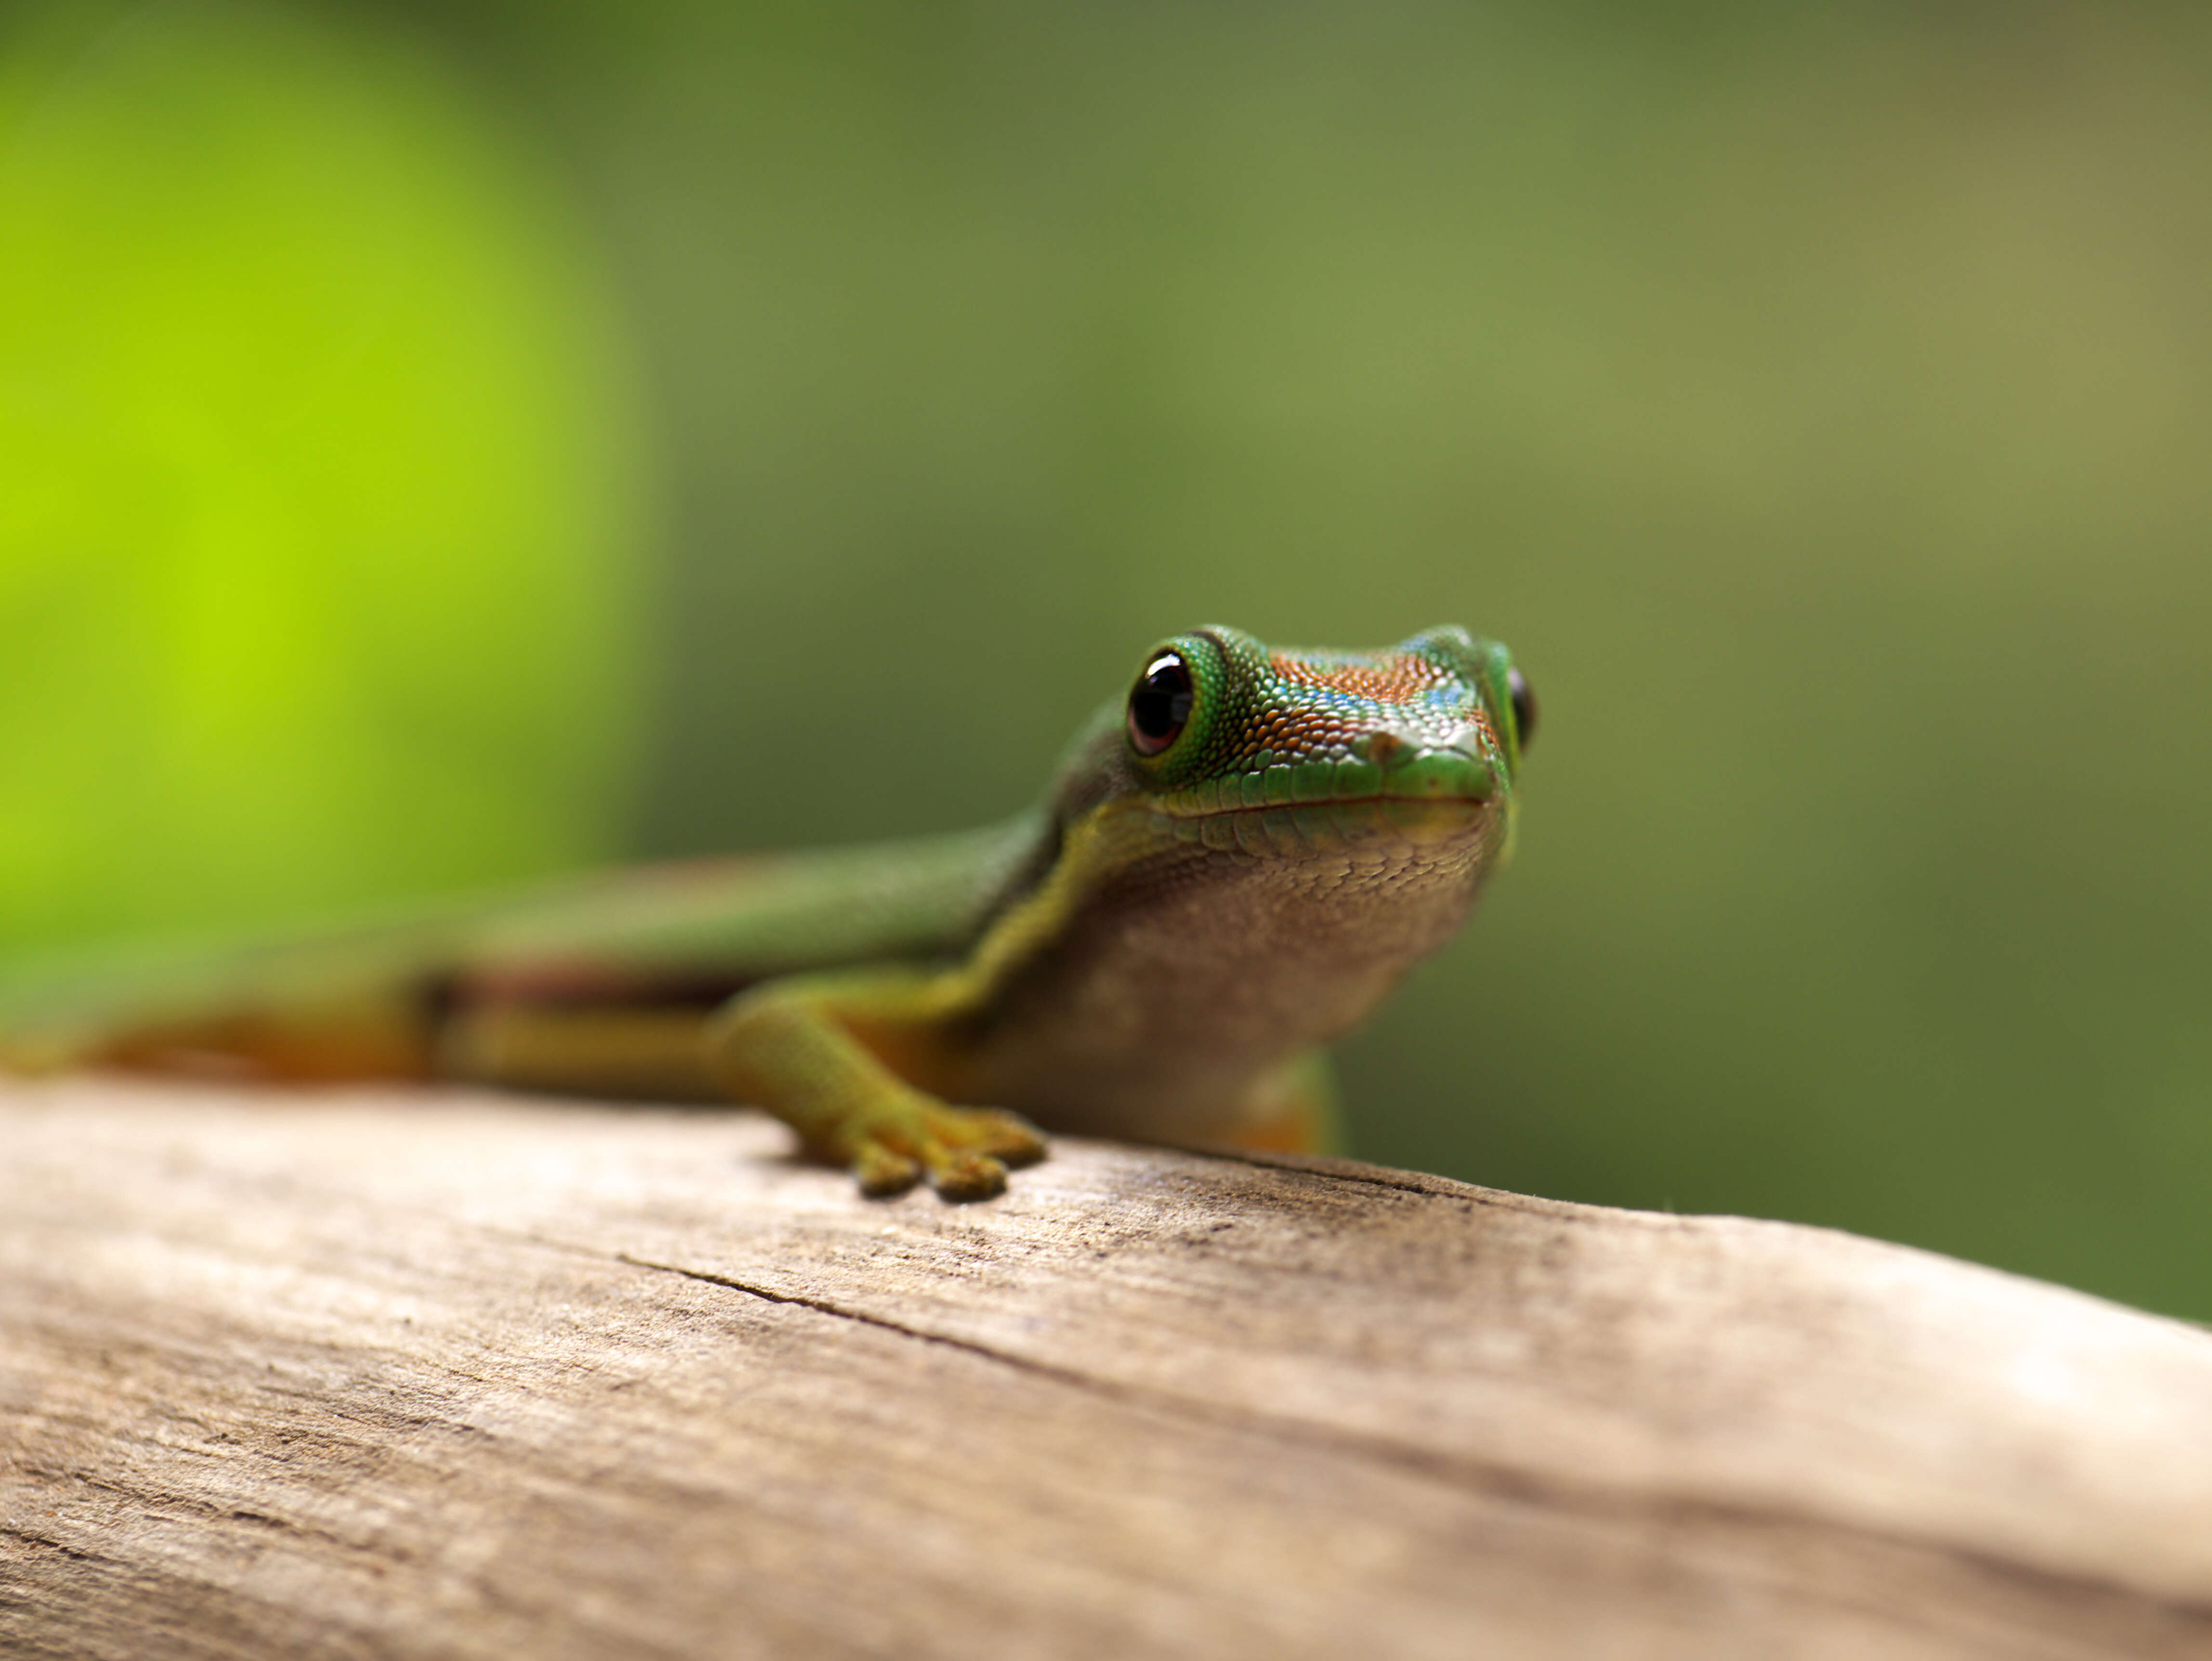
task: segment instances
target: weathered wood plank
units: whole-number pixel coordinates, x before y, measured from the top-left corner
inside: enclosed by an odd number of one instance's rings
[[[1831,1232],[1564,1205],[1346,1163],[1238,1160],[1069,1142],[988,1207],[858,1201],[838,1175],[790,1162],[781,1131],[755,1116],[567,1106],[471,1094],[251,1095],[82,1080],[0,1092],[0,1647],[24,1656],[841,1656],[2212,1657],[2212,1335],[2051,1287]]]

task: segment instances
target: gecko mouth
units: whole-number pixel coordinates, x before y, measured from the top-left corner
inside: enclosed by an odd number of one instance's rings
[[[1324,801],[1228,808],[1168,818],[1176,842],[1200,844],[1211,850],[1273,857],[1305,858],[1364,847],[1402,852],[1416,849],[1439,849],[1482,843],[1495,833],[1499,818],[1498,798],[1436,795],[1420,797],[1377,794]]]
[[[1361,812],[1409,808],[1446,814],[1456,811],[1472,814],[1490,806],[1488,796],[1419,795],[1378,794],[1315,801],[1216,808],[1204,812],[1180,814],[1176,817],[1193,821],[1240,818],[1311,809]]]
[[[1370,762],[1307,763],[1231,776],[1161,802],[1179,843],[1200,843],[1211,850],[1275,857],[1308,857],[1358,846],[1440,849],[1482,841],[1494,833],[1501,802],[1496,774],[1483,759],[1455,747],[1406,753],[1386,771]]]
[[[1390,751],[1388,766],[1360,757],[1275,764],[1201,784],[1164,799],[1159,805],[1173,818],[1198,820],[1310,808],[1391,812],[1401,807],[1475,810],[1487,806],[1497,794],[1497,776],[1487,761],[1464,749],[1440,746]]]

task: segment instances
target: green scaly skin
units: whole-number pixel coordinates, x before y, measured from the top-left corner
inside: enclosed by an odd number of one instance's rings
[[[925,1177],[947,1200],[988,1198],[1045,1146],[1030,1117],[1062,1129],[1143,1140],[1319,1147],[1330,1138],[1331,1101],[1322,1047],[1364,1019],[1411,966],[1451,936],[1510,847],[1528,698],[1503,646],[1443,627],[1375,653],[1272,650],[1240,630],[1208,627],[1156,647],[1182,666],[1103,709],[1079,736],[1040,806],[995,829],[908,844],[646,869],[363,930],[0,989],[0,1043],[19,1064],[100,1063],[167,1070],[212,1064],[296,1079],[416,1074],[617,1096],[749,1101],[786,1120],[815,1155],[848,1165],[868,1194],[896,1194]]]

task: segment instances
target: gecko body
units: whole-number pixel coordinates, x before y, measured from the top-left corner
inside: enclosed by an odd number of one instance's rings
[[[441,1078],[647,1099],[726,1099],[762,1105],[791,1124],[813,1154],[848,1165],[867,1193],[894,1194],[926,1177],[947,1199],[986,1198],[1045,1147],[1034,1125],[1136,1139],[1322,1147],[1334,1133],[1323,1047],[1364,1019],[1410,967],[1455,932],[1511,844],[1521,756],[1534,728],[1534,701],[1504,647],[1445,626],[1376,652],[1279,650],[1231,628],[1207,627],[1161,643],[1145,657],[1132,687],[1083,728],[1039,804],[1000,827],[904,844],[645,868],[362,929],[92,975],[27,977],[0,990],[0,1051],[21,1064],[232,1071],[281,1079]]]

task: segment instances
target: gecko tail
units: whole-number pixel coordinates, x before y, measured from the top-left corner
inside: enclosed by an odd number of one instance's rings
[[[157,958],[77,958],[56,964],[12,965],[0,978],[0,1073],[28,1078],[86,1069],[305,1086],[432,1078],[441,1016],[441,979],[424,952],[385,949],[362,954],[325,944],[164,952]]]
[[[299,1086],[335,1085],[377,1081],[424,1082],[435,1076],[435,1025],[430,1019],[405,1008],[366,1004],[352,1008],[244,1010],[220,1016],[120,1028],[83,1048],[64,1065],[92,1069]]]
[[[747,857],[578,875],[514,891],[264,937],[124,946],[0,964],[0,1073],[27,1074],[94,1069],[302,1085],[454,1079],[698,1097],[692,1037],[706,1013],[757,974],[723,961],[722,935],[752,917],[768,861]]]
[[[436,1076],[437,1023],[430,1013],[396,999],[303,1007],[278,1005],[175,1018],[131,1019],[64,1025],[33,1023],[0,1031],[0,1073],[28,1079],[85,1070],[303,1086],[386,1081],[422,1082]]]

